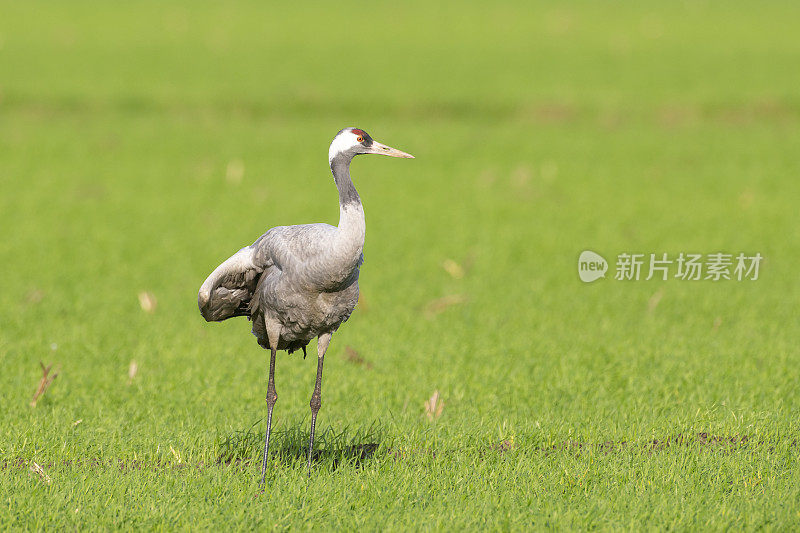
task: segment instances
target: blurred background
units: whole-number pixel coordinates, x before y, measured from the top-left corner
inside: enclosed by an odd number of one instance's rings
[[[196,310],[196,289],[218,263],[274,225],[338,220],[337,196],[325,158],[330,140],[344,126],[360,126],[377,140],[416,155],[415,161],[358,158],[351,169],[368,217],[361,305],[334,339],[327,365],[322,427],[367,426],[392,414],[386,438],[433,439],[443,445],[509,439],[532,443],[581,438],[600,442],[690,431],[754,434],[797,430],[798,314],[800,123],[800,4],[788,2],[375,2],[352,3],[171,2],[0,2],[0,255],[0,396],[9,451],[25,456],[36,439],[58,447],[75,420],[103,430],[65,440],[75,453],[171,457],[163,442],[184,442],[184,457],[215,458],[214,438],[257,424],[263,414],[266,354],[257,347],[244,320],[207,325]],[[579,282],[576,259],[587,248],[612,260],[620,253],[761,253],[765,258],[755,282],[615,281]],[[278,363],[280,427],[302,425],[313,385],[313,364],[289,356]],[[27,406],[41,376],[38,361],[57,364],[61,375],[34,411]],[[445,403],[439,427],[430,430],[423,403],[437,390]],[[53,425],[39,426],[44,412]]]

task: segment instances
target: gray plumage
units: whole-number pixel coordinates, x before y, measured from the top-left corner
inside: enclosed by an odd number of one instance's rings
[[[410,158],[408,154],[376,142],[364,130],[346,127],[336,135],[329,149],[329,163],[339,195],[340,218],[338,226],[315,224],[273,227],[251,245],[240,250],[217,267],[202,284],[198,296],[198,303],[202,316],[208,321],[219,321],[238,316],[247,316],[253,322],[252,331],[261,346],[271,351],[270,373],[267,396],[269,414],[262,473],[263,482],[269,443],[272,409],[277,397],[274,388],[275,351],[280,350],[294,351],[305,347],[313,338],[318,337],[318,363],[317,382],[312,400],[312,429],[309,450],[309,468],[313,441],[316,413],[321,403],[321,385],[322,361],[332,333],[349,318],[356,306],[359,294],[358,281],[365,238],[365,218],[360,198],[350,178],[349,166],[355,155],[371,153]]]
[[[342,209],[340,227],[320,224],[275,227],[269,230],[250,246],[242,249],[217,268],[200,288],[199,307],[207,321],[218,321],[237,316],[248,316],[253,322],[253,333],[264,348],[270,349],[269,329],[273,331],[280,325],[276,349],[292,351],[304,347],[314,338],[326,332],[333,332],[352,314],[358,299],[358,278],[360,266],[363,260],[364,222],[363,209]]]

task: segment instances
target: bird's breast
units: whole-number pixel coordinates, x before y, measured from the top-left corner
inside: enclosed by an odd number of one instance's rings
[[[358,300],[358,283],[354,281],[339,291],[327,291],[311,290],[288,283],[282,283],[268,296],[267,313],[282,324],[281,337],[288,341],[307,341],[323,333],[335,331],[352,313]]]

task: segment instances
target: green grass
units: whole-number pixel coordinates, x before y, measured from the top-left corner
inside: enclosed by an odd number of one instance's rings
[[[800,524],[799,284],[800,69],[799,4],[706,2],[679,3],[463,4],[321,3],[317,6],[140,2],[129,4],[3,2],[0,6],[0,392],[0,526],[23,529],[239,529],[260,528],[432,530],[479,529],[796,529]],[[350,124],[418,157],[412,161],[360,157],[352,166],[368,223],[361,305],[334,338],[326,359],[319,453],[309,480],[303,459],[315,365],[297,354],[278,358],[275,444],[265,493],[257,491],[268,354],[257,346],[244,319],[206,325],[196,309],[196,290],[215,265],[273,225],[337,220],[336,195],[324,157],[334,132]],[[759,252],[766,257],[757,282],[578,281],[575,261],[584,248],[602,253]],[[28,405],[41,375],[38,361],[57,364],[60,374],[35,408]],[[429,422],[422,405],[438,389],[445,404],[440,418]],[[430,314],[430,301],[456,294],[462,302]],[[143,312],[136,297],[150,290],[159,303],[152,314]],[[456,280],[441,265],[447,258],[470,268]],[[240,184],[225,179],[230,165],[245,168]],[[28,469],[32,461],[43,467],[50,484]],[[131,360],[139,371],[129,384]]]

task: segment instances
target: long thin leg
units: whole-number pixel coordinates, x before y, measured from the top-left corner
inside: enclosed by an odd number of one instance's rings
[[[321,386],[323,367],[324,356],[331,339],[331,333],[326,333],[319,336],[317,345],[318,353],[318,363],[315,387],[310,402],[310,406],[312,415],[311,420],[311,426],[309,450],[308,455],[308,472],[310,477],[311,471],[311,460],[312,458],[317,414],[321,406]]]
[[[268,410],[267,428],[266,432],[263,458],[260,485],[264,484],[269,446],[273,408],[277,400],[277,396],[274,383],[274,375],[277,349],[271,348],[270,366],[266,399]]]

